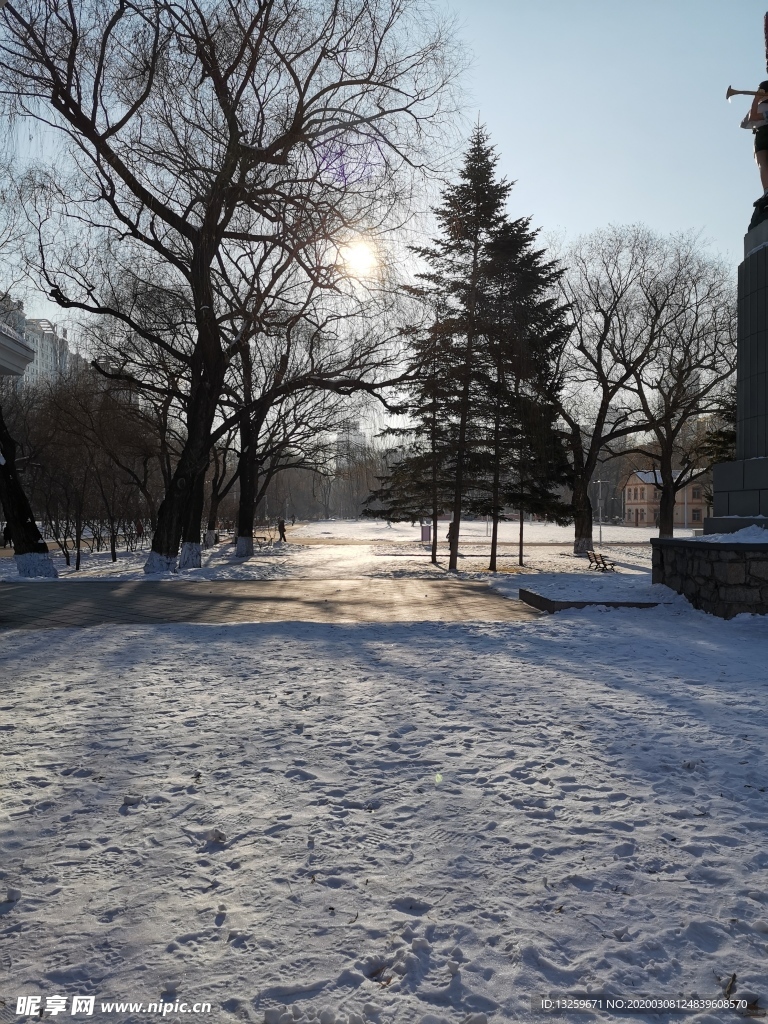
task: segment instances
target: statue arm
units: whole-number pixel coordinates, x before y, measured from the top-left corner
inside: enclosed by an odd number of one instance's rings
[[[766,123],[764,117],[758,110],[758,103],[764,97],[765,93],[757,93],[754,98],[749,113],[745,116],[741,122],[740,127],[747,129],[752,129],[760,126]]]

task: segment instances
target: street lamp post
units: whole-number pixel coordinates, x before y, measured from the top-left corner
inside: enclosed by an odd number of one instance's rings
[[[603,481],[598,479],[597,483],[599,488],[598,495],[598,506],[599,528],[599,543],[602,547],[602,485]]]

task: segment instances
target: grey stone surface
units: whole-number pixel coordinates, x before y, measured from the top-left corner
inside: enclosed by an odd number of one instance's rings
[[[751,251],[739,268],[738,291],[737,394],[738,407],[737,426],[737,459],[748,459],[768,456],[768,365],[766,352],[768,345],[768,246]],[[750,235],[764,227],[761,223]]]
[[[713,486],[714,494],[713,507],[714,517],[738,516],[753,517],[768,514],[768,458],[759,457],[718,464],[713,467]]]
[[[743,490],[741,491],[732,491],[728,492],[728,515],[733,516],[756,516],[760,514],[760,492],[756,490]]]
[[[743,461],[743,483],[744,489],[760,489],[758,490],[768,489],[768,458],[756,458]]]
[[[725,491],[715,492],[713,498],[713,513],[716,518],[724,517],[728,516],[728,500],[729,492]],[[707,532],[706,527],[706,519],[705,522],[704,532]]]
[[[665,585],[686,597],[694,607],[726,619],[742,613],[768,614],[768,540],[764,543],[744,544],[653,538],[652,543],[653,583]]]
[[[740,490],[744,488],[744,460],[716,464],[713,468],[713,487],[716,492],[721,492],[733,490]]]

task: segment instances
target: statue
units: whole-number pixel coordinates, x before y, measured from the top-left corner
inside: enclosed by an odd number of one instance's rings
[[[760,82],[757,91],[735,90],[729,87],[726,95],[729,101],[732,95],[753,95],[753,101],[749,112],[742,120],[740,126],[753,132],[755,159],[759,171],[763,194],[754,204],[754,211],[748,230],[752,229],[764,220],[768,220],[768,80]]]
[[[763,194],[754,204],[754,212],[747,231],[751,230],[763,221],[768,219],[768,80],[760,83],[756,91],[736,90],[729,86],[726,95],[729,102],[733,95],[753,95],[751,110],[741,122],[741,127],[753,131],[755,158],[759,170]],[[763,19],[766,63],[766,69],[768,72],[768,11]]]

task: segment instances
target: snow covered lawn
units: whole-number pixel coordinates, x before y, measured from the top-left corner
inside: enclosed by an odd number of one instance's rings
[[[768,1003],[768,848],[765,618],[717,620],[676,601],[670,608],[573,611],[529,623],[340,625],[289,623],[222,626],[120,627],[2,634],[0,744],[4,800],[0,814],[0,883],[15,899],[0,905],[1,997],[75,995],[149,1002],[161,998],[212,1002],[211,1020],[427,1024],[533,1021],[531,995],[577,991],[717,997],[736,972],[734,995]],[[719,1011],[681,1018],[701,1024],[730,1018]],[[125,1013],[122,1021],[158,1020],[159,1014]]]
[[[429,549],[419,543],[417,539],[383,535],[373,540],[362,537],[320,537],[321,530],[315,530],[314,536],[256,551],[251,558],[236,558],[232,546],[223,544],[202,553],[202,568],[148,577],[155,580],[168,579],[189,581],[295,579],[316,579],[370,576],[387,578],[410,577],[430,578],[444,575],[448,559],[447,544],[442,544],[438,554],[440,567],[431,566]],[[112,562],[109,552],[83,553],[80,571],[66,565],[62,555],[53,552],[52,557],[60,579],[148,580],[143,568],[147,558],[147,550],[132,553],[120,552],[116,563]],[[572,556],[567,543],[558,548],[559,542],[542,541],[525,546],[525,566],[534,571],[555,571],[584,572],[588,570],[587,558]],[[459,562],[460,574],[466,578],[487,578],[489,541],[480,535],[461,543]],[[643,567],[650,570],[651,544],[634,542],[630,545],[605,544],[601,550],[624,568]],[[498,567],[501,572],[519,572],[517,547],[511,545],[499,549]],[[0,581],[16,582],[20,579],[13,557],[0,557]],[[56,582],[40,579],[35,582]]]
[[[375,541],[417,541],[420,535],[420,526],[407,523],[394,523],[389,528],[385,521],[373,519],[335,520],[300,523],[288,528],[289,539],[302,537]],[[574,526],[559,526],[553,523],[524,523],[524,544],[573,544]],[[650,538],[658,535],[658,530],[651,527],[630,527],[603,524],[602,530],[604,544],[647,543]],[[478,542],[489,543],[491,526],[483,520],[464,520],[461,525],[460,540],[466,544]],[[506,544],[518,544],[519,522],[506,521],[499,524],[499,542]],[[446,538],[448,524],[446,520],[440,523],[438,538],[442,543]],[[675,529],[675,535],[681,537],[692,537],[693,529]],[[593,524],[593,539],[597,545],[599,534],[599,525]]]

